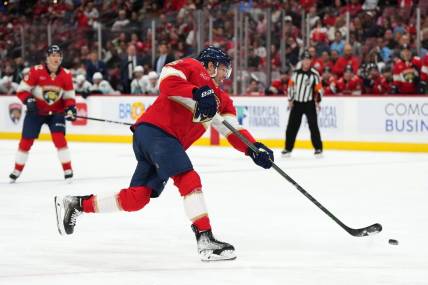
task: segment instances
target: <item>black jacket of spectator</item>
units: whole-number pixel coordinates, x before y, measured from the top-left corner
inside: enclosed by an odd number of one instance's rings
[[[132,76],[134,68],[139,65],[143,66],[147,64],[142,56],[138,55],[135,56],[135,60],[131,60],[127,55],[121,58],[120,66],[120,70],[121,80],[123,88],[123,93],[129,94],[130,92],[130,85],[133,78]]]
[[[92,82],[92,77],[94,73],[99,72],[103,74],[104,78],[106,77],[107,73],[107,67],[105,63],[103,61],[99,60],[98,59],[95,63],[92,61],[88,60],[84,63],[86,70],[86,78],[87,80]]]

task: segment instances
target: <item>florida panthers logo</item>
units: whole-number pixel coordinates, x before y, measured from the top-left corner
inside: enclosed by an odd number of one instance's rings
[[[60,96],[59,92],[54,90],[44,90],[43,93],[43,97],[46,102],[50,105],[51,105],[57,101],[59,100]]]
[[[21,118],[22,112],[22,105],[18,103],[13,103],[9,105],[9,116],[11,120],[14,124],[18,124]]]

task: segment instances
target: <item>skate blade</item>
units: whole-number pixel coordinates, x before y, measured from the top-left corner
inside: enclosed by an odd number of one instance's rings
[[[57,228],[60,235],[65,235],[65,229],[63,224],[62,209],[61,202],[62,204],[62,198],[55,196],[54,201],[55,205],[55,209],[57,222]]]
[[[71,178],[66,178],[65,181],[66,184],[72,184],[73,183],[73,179]]]
[[[9,184],[15,184],[16,183],[16,179],[10,179],[9,182]]]
[[[200,254],[201,261],[205,262],[224,261],[235,260],[237,257],[234,252],[233,250],[226,250],[218,254],[214,254],[212,251],[202,252]]]

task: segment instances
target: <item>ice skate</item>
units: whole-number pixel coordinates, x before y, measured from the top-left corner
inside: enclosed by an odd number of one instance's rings
[[[199,255],[202,261],[213,261],[232,260],[236,259],[235,250],[233,246],[227,243],[219,241],[214,238],[211,230],[206,231],[202,232],[199,232],[196,226],[192,225],[192,229],[195,234],[197,242],[197,246]]]
[[[65,196],[63,197],[55,196],[55,207],[57,220],[57,224],[58,230],[61,235],[72,234],[77,221],[78,216],[82,214],[83,211],[82,206],[82,198],[74,196]]]
[[[291,157],[291,151],[289,151],[285,149],[281,151],[281,154],[283,158],[287,158]]]
[[[318,149],[316,151],[315,149],[314,156],[317,158],[323,158],[323,151]]]
[[[65,182],[68,184],[72,183],[73,181],[73,172],[70,168],[69,170],[65,170],[64,173]]]
[[[12,173],[9,175],[10,181],[11,184],[15,183],[17,179],[20,175],[21,172],[15,169],[14,169]]]

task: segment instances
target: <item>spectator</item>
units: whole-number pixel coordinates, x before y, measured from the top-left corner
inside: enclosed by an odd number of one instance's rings
[[[375,94],[373,95],[385,94],[389,92],[389,88],[388,83],[385,77],[381,74],[380,73],[378,67],[375,63],[371,63],[366,66],[367,71],[365,73],[366,76],[363,79],[363,93],[366,94]]]
[[[263,93],[260,84],[258,80],[254,78],[251,78],[250,83],[246,90],[245,95],[250,96],[258,96],[263,95]]]
[[[343,55],[345,42],[343,39],[342,35],[340,31],[336,31],[335,34],[335,39],[333,43],[331,43],[330,48],[331,50],[335,50],[341,56]]]
[[[420,86],[419,81],[420,81],[419,72],[421,66],[421,62],[419,57],[413,57],[410,50],[408,46],[403,46],[401,53],[401,58],[396,60],[393,66],[393,80],[392,93],[397,94],[417,94]]]
[[[151,71],[147,74],[149,75],[144,76],[143,78],[145,82],[145,94],[154,95],[159,94],[158,77],[159,77],[157,73],[155,71]]]
[[[344,95],[361,95],[362,91],[362,83],[360,78],[354,73],[353,68],[350,64],[345,67],[345,71],[343,77],[338,80],[337,83],[337,93],[340,93]]]
[[[84,75],[82,74],[80,74],[76,76],[75,81],[75,86],[74,84],[75,89],[75,93],[80,95],[84,98],[87,98],[91,92],[92,84],[88,81],[86,79]]]
[[[92,51],[89,55],[88,59],[84,63],[86,71],[86,76],[87,80],[93,79],[92,78],[93,74],[97,72],[99,72],[105,76],[106,74],[106,65],[102,60],[98,59],[98,54],[96,51]]]
[[[137,55],[136,48],[134,45],[129,45],[127,49],[127,54],[121,60],[121,79],[123,90],[124,93],[129,94],[131,90],[130,88],[131,80],[132,82],[135,67],[139,65],[143,67],[144,63],[143,59],[141,56]]]
[[[124,10],[120,10],[118,14],[118,19],[113,23],[112,30],[113,31],[117,32],[118,31],[122,31],[130,22],[129,18],[128,20],[127,18],[126,11]]]
[[[280,72],[280,78],[277,80],[272,81],[271,87],[267,90],[265,91],[266,95],[283,95],[288,96],[288,86],[291,75],[291,68],[288,66],[286,66],[285,69],[281,69]]]
[[[332,73],[331,71],[331,67],[330,66],[326,66],[324,69],[324,70],[321,77],[321,82],[324,92],[324,94],[329,95],[336,94],[337,90],[336,85],[336,79]]]
[[[120,92],[113,89],[108,81],[104,80],[103,81],[103,76],[101,73],[97,72],[93,75],[92,81],[93,79],[93,84],[90,90],[91,90],[91,94],[95,94],[114,95],[120,95]]]
[[[145,92],[145,85],[143,77],[144,73],[144,69],[143,67],[139,65],[140,66],[136,66],[134,70],[134,78],[131,83],[131,94],[144,94]]]
[[[159,54],[154,63],[154,68],[158,75],[159,74],[160,74],[163,67],[165,65],[175,60],[174,56],[171,54],[169,52],[168,46],[166,42],[161,42],[158,48],[159,52]]]
[[[344,48],[344,55],[338,59],[333,69],[333,72],[339,77],[343,75],[346,67],[349,65],[352,67],[353,73],[354,74],[358,73],[359,63],[358,58],[353,55],[352,52],[352,46],[348,44],[346,44]]]
[[[10,76],[3,76],[3,77],[0,81],[0,94],[3,95],[7,95],[16,94],[16,91],[18,87],[18,84],[12,81],[12,77]]]

